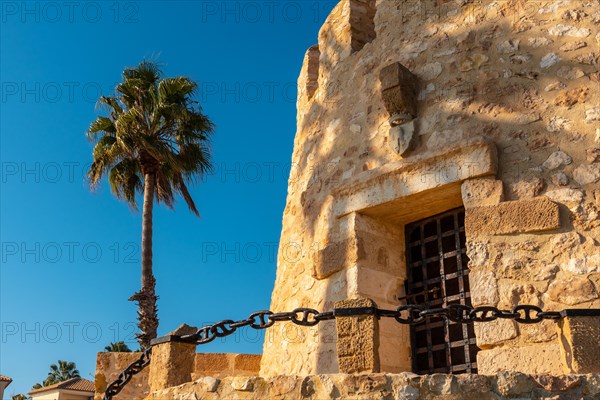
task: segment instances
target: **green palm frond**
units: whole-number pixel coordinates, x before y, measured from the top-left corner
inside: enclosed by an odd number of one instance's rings
[[[135,209],[137,205],[136,196],[143,192],[144,174],[150,170],[155,175],[156,200],[172,208],[175,202],[175,195],[181,195],[192,212],[199,214],[186,185],[193,182],[212,170],[210,139],[214,126],[193,98],[199,89],[197,83],[186,77],[163,78],[160,66],[153,61],[142,61],[139,65],[123,70],[123,81],[115,88],[115,96],[102,96],[98,103],[108,110],[108,115],[99,117],[91,124],[87,134],[95,144],[92,164],[88,172],[88,178],[93,188],[107,175],[113,193],[130,204]]]
[[[136,193],[141,192],[143,188],[142,179],[140,175],[140,169],[138,164],[135,160],[129,159],[124,159],[113,167],[110,170],[108,178],[112,192],[117,198],[125,200],[132,208],[137,209]]]
[[[91,140],[95,140],[99,134],[103,133],[112,134],[116,133],[116,128],[113,120],[107,117],[100,116],[96,120],[91,123],[89,128],[87,132],[88,138]]]
[[[110,344],[106,346],[105,347],[105,351],[108,352],[131,352],[131,350],[127,344],[123,341],[119,341],[117,342],[110,342]]]

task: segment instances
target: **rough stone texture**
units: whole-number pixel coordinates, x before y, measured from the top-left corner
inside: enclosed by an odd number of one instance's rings
[[[568,165],[572,163],[572,157],[561,151],[557,151],[553,153],[548,157],[548,159],[541,165],[545,168],[551,170],[558,168],[565,165]]]
[[[497,205],[504,200],[503,184],[502,181],[489,178],[480,178],[478,179],[470,179],[464,182],[461,188],[462,199],[465,208],[469,208],[481,206]]]
[[[538,198],[531,200],[523,200],[504,202],[496,206],[479,207],[468,209],[465,215],[465,228],[468,234],[472,236],[493,235],[535,232],[551,230],[560,228],[560,218],[558,205],[554,203],[546,198]]]
[[[162,389],[182,384],[191,381],[194,364],[196,345],[178,342],[168,342],[154,346],[152,352],[152,361],[149,367],[149,377],[148,379],[150,387],[153,392]]]
[[[95,388],[94,400],[101,400],[105,390],[110,383],[114,381],[125,368],[140,357],[142,353],[136,352],[125,353],[105,352],[97,353],[95,379],[94,378]],[[150,392],[150,388],[148,381],[149,367],[134,376],[130,381],[117,396],[112,398],[116,400],[140,400],[145,398]]]
[[[579,276],[571,276],[567,279],[561,280],[556,280],[548,287],[547,296],[553,301],[571,306],[593,300],[598,298],[598,294],[593,283],[588,278]]]
[[[535,376],[533,378],[536,384],[540,387],[552,392],[564,392],[572,389],[582,384],[582,377],[580,376],[568,375],[563,377],[546,375],[541,375]]]
[[[564,372],[569,373],[600,373],[600,317],[569,317],[564,319],[559,323],[561,350],[564,363]]]
[[[517,337],[517,327],[514,321],[503,319],[499,319],[494,321],[486,323],[475,323],[475,332],[477,340],[477,345],[482,349],[489,348],[500,343]]]
[[[578,182],[581,185],[587,185],[593,183],[600,182],[600,164],[594,164],[592,165],[581,165],[573,171],[573,176],[574,180]]]
[[[470,272],[469,279],[470,285],[472,289],[471,298],[472,305],[476,307],[483,306],[496,306],[499,300],[497,279],[494,272],[480,269],[474,269]]]
[[[380,77],[383,101],[390,116],[397,115],[405,115],[409,119],[404,119],[400,124],[416,117],[417,111],[416,112],[417,101],[416,97],[418,84],[417,79],[408,69],[399,63],[394,63],[382,69],[380,73]]]
[[[218,378],[222,378],[228,376],[250,376],[258,374],[260,367],[260,363],[261,355],[247,354],[215,353],[196,353],[194,361],[194,367],[192,373],[192,380],[195,380],[202,376],[210,376]]]
[[[600,269],[594,255],[600,254],[600,182],[597,175],[599,160],[592,150],[600,145],[600,75],[598,71],[600,4],[595,0],[576,1],[472,0],[371,1],[343,0],[336,6],[319,31],[318,44],[306,55],[299,79],[297,127],[271,307],[276,313],[302,306],[328,311],[340,300],[361,296],[373,299],[384,308],[398,307],[406,275],[403,244],[405,224],[464,205],[468,215],[485,206],[478,216],[492,219],[484,225],[471,223],[466,232],[473,303],[507,306],[528,302],[552,311],[572,307],[599,308]],[[269,330],[261,365],[261,376],[330,374],[339,372],[334,321],[300,329],[284,322]],[[482,338],[486,344],[478,363],[483,369],[512,368],[512,361],[537,373],[563,371],[558,338],[553,322],[527,327],[518,325],[515,337],[510,329],[487,330]],[[385,67],[399,62],[419,80],[415,119],[410,122],[409,147],[397,146],[399,136],[391,133],[380,73]],[[381,369],[390,373],[411,369],[408,328],[382,324],[379,333]],[[326,390],[328,396],[343,396],[330,378],[310,380],[292,390]],[[404,386],[391,397],[416,399],[420,394],[414,386]],[[466,181],[489,178],[489,182],[477,187]],[[573,283],[582,291],[568,290]],[[545,348],[550,360],[540,356]],[[527,358],[527,349],[536,350]],[[391,359],[404,360],[392,365]]]
[[[378,337],[378,324],[376,316],[349,316],[336,318],[338,364],[341,372],[346,373],[369,372],[379,372]],[[364,298],[355,298],[334,303],[336,308],[369,307],[377,306],[372,300]]]
[[[529,374],[537,374],[544,373],[556,375],[563,375],[563,364],[560,354],[560,346],[556,343],[545,343],[533,345],[516,347],[510,349],[506,349],[499,347],[487,350],[482,350],[477,354],[478,373],[486,375],[493,374],[503,371],[514,371]]]
[[[231,377],[206,383],[206,378],[179,386],[155,392],[147,400],[234,400],[251,399],[255,400],[270,399],[311,399],[315,400],[342,399],[354,400],[383,399],[417,400],[422,399],[473,400],[540,399],[567,399],[590,400],[597,399],[600,394],[600,374],[554,376],[540,375],[529,376],[521,373],[511,372],[489,376],[475,375],[449,375],[437,374],[420,377],[410,373],[392,374],[367,374],[353,375],[339,374],[300,376],[275,376],[271,378],[247,377]]]
[[[400,124],[403,119],[403,117],[395,115],[390,122],[391,127],[389,132],[390,146],[394,152],[401,156],[408,152],[413,147],[415,140],[415,125],[412,121]],[[395,124],[399,125],[394,126]]]
[[[305,57],[301,74],[302,80],[299,80],[298,87],[298,96],[306,101],[311,100],[318,88],[319,61],[320,53],[318,46],[313,46],[307,50]]]

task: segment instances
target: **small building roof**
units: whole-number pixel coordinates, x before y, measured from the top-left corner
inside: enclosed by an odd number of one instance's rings
[[[71,378],[71,379],[55,384],[43,387],[29,392],[29,395],[41,393],[47,391],[61,389],[78,391],[94,393],[95,389],[94,383],[92,381],[82,378]]]
[[[8,383],[12,382],[12,378],[5,376],[0,374],[0,382],[10,382]]]

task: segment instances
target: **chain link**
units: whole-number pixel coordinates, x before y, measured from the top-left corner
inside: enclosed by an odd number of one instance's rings
[[[373,316],[377,318],[394,318],[399,324],[414,325],[423,323],[428,319],[447,319],[453,322],[466,324],[490,322],[499,319],[510,319],[523,324],[534,324],[546,320],[559,320],[570,310],[556,311],[544,311],[539,307],[531,305],[518,305],[511,310],[504,310],[489,306],[475,307],[459,304],[451,304],[445,307],[435,308],[426,308],[422,306],[409,304],[401,306],[394,310],[381,309],[373,307],[339,308],[332,311],[322,312],[309,308],[297,308],[289,312],[274,312],[267,310],[256,311],[247,318],[239,321],[225,320],[200,328],[194,334],[179,336],[173,336],[170,340],[199,345],[206,344],[219,337],[225,337],[231,335],[238,329],[247,326],[257,330],[269,328],[278,322],[291,322],[299,326],[312,327],[323,321],[333,320],[337,317],[362,316]],[[112,400],[132,378],[149,364],[152,346],[143,352],[139,359],[130,364],[106,389],[103,400]],[[154,345],[165,342],[159,339]],[[585,310],[589,311],[600,311],[600,310]]]
[[[111,383],[106,389],[104,395],[103,400],[111,400],[113,396],[117,395],[123,388],[132,378],[135,375],[144,369],[149,364],[151,360],[150,356],[152,351],[152,346],[143,351],[139,359],[133,362],[124,370],[121,373],[116,380]]]

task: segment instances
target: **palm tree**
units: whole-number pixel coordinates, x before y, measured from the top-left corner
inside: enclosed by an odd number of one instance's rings
[[[121,341],[117,342],[111,342],[109,345],[105,346],[105,351],[108,352],[131,352],[131,350],[125,342]]]
[[[118,198],[126,201],[132,208],[137,209],[136,195],[143,192],[142,233],[142,267],[141,290],[128,299],[138,302],[138,326],[140,330],[137,337],[141,347],[145,349],[156,336],[158,321],[152,259],[153,200],[173,208],[175,194],[181,194],[193,214],[200,215],[186,185],[212,170],[209,143],[209,137],[213,130],[213,124],[202,112],[200,105],[193,99],[198,87],[195,82],[185,77],[164,78],[158,64],[150,61],[143,61],[136,67],[123,70],[123,82],[116,86],[116,96],[100,97],[99,102],[109,110],[108,116],[100,116],[90,126],[87,137],[94,142],[93,161],[88,173],[92,189],[98,185],[103,176],[107,175],[111,190]]]
[[[50,364],[50,371],[47,377],[42,384],[36,383],[33,387],[33,389],[38,389],[43,387],[48,386],[68,380],[72,378],[80,377],[80,374],[76,367],[76,363],[60,360],[59,359],[57,364]]]

